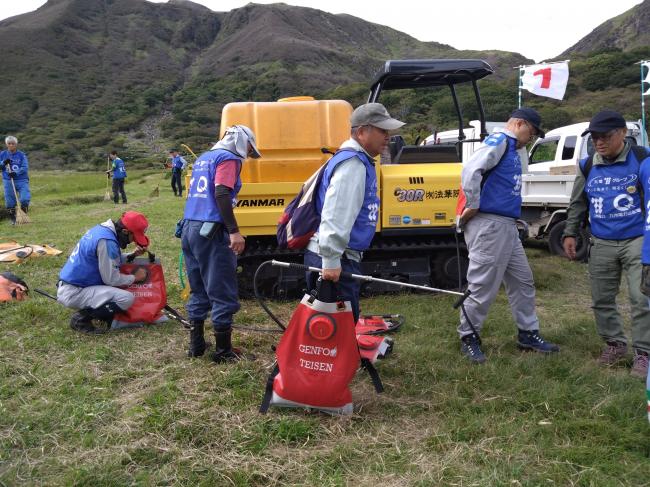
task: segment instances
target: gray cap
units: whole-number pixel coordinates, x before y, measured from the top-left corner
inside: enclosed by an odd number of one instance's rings
[[[379,103],[367,103],[356,108],[353,112],[350,119],[352,128],[365,125],[371,125],[386,130],[393,130],[401,128],[405,123],[392,118],[384,106]]]

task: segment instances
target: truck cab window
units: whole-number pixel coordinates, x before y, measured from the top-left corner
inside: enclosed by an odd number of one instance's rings
[[[571,160],[574,156],[576,145],[577,140],[577,136],[567,136],[565,139],[562,151],[562,160]]]
[[[549,139],[547,138],[537,144],[533,149],[530,158],[529,164],[533,164],[552,161],[554,160],[558,148],[559,142],[559,138],[553,139]]]

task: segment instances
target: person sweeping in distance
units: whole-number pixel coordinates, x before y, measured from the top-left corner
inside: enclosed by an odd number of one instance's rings
[[[178,150],[174,148],[169,151],[169,153],[171,160],[171,186],[175,196],[182,197],[183,193],[182,178],[182,171],[186,169],[187,161],[180,155]]]
[[[27,223],[29,220],[26,215],[28,211],[31,198],[29,183],[28,162],[27,156],[21,151],[17,150],[18,139],[13,136],[6,136],[5,141],[7,149],[0,152],[0,161],[2,164],[2,174],[4,189],[5,206],[9,214],[12,224],[17,224],[17,203],[19,198],[22,221],[18,223]]]
[[[130,255],[139,256],[145,252],[150,242],[145,233],[148,227],[148,222],[145,216],[138,212],[127,211],[117,220],[108,220],[88,230],[77,244],[60,272],[57,287],[57,301],[67,307],[78,310],[71,318],[70,325],[72,329],[84,333],[100,333],[92,323],[93,319],[104,321],[110,326],[115,314],[128,310],[133,304],[135,297],[131,292],[120,288],[139,282],[144,282],[147,276],[144,268],[139,268],[133,276],[120,273],[120,266],[128,257],[120,252],[131,243],[136,243],[136,250]]]
[[[109,157],[112,162],[111,168],[107,171],[107,175],[112,173],[113,182],[112,184],[113,200],[116,205],[119,200],[119,196],[121,195],[123,205],[127,203],[127,199],[124,186],[127,175],[124,161],[119,158],[116,151],[111,151]]]

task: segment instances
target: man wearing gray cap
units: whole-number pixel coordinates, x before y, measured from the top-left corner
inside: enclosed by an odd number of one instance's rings
[[[359,282],[341,276],[341,271],[360,274],[362,253],[369,247],[375,232],[379,210],[376,173],[373,159],[385,150],[389,141],[389,131],[399,129],[404,123],[392,118],[384,106],[378,103],[368,103],[358,107],[351,115],[351,138],[344,142],[334,156],[327,162],[321,185],[316,190],[316,207],[321,216],[319,230],[311,239],[305,252],[304,265],[323,269],[322,279],[339,282],[339,291],[344,299],[351,302],[355,323],[359,316]],[[310,271],[307,275],[308,291],[314,288],[319,275]]]
[[[640,167],[648,158],[647,149],[633,146],[626,140],[627,126],[624,118],[616,111],[604,110],[595,115],[583,135],[591,134],[596,153],[582,160],[575,179],[563,237],[564,251],[569,259],[576,259],[576,235],[588,214],[591,227],[592,239],[589,261],[589,272],[592,296],[592,305],[598,332],[605,343],[599,358],[599,364],[611,366],[625,359],[627,352],[627,340],[616,302],[622,274],[626,276],[629,292],[632,320],[632,345],[634,349],[634,359],[630,375],[646,378],[648,369],[648,354],[650,350],[650,311],[647,300],[640,290],[642,272],[641,253],[644,229],[644,217],[642,195],[644,181],[639,180]]]
[[[505,127],[488,136],[465,164],[462,171],[461,185],[467,200],[459,222],[464,226],[466,243],[469,254],[469,264],[467,274],[468,288],[474,298],[466,300],[461,314],[458,330],[461,340],[461,352],[473,363],[483,363],[486,359],[481,348],[480,331],[489,309],[503,282],[518,330],[517,343],[520,348],[543,353],[559,352],[559,347],[542,339],[539,333],[539,322],[535,309],[535,290],[532,272],[519,237],[516,222],[521,212],[521,187],[522,169],[519,151],[538,136],[544,137],[539,114],[531,108],[519,108],[512,113]]]

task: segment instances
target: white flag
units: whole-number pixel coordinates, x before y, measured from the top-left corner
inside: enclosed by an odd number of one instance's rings
[[[544,64],[526,66],[521,79],[522,86],[521,87],[536,95],[548,97],[560,100],[563,99],[568,81],[569,73],[568,62],[562,62],[558,63]]]
[[[642,66],[646,68],[647,69],[647,73],[646,77],[642,80],[642,91],[644,87],[643,83],[647,83],[649,85],[647,90],[643,92],[643,95],[650,95],[650,61],[642,64]]]

